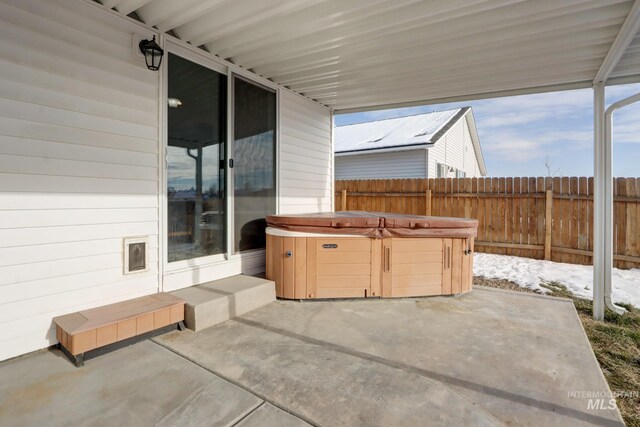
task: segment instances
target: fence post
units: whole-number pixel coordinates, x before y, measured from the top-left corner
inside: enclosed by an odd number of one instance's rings
[[[432,207],[432,194],[431,189],[427,189],[429,190],[426,190],[425,199],[426,204],[425,215],[429,216],[431,215]]]
[[[347,209],[347,190],[342,190],[341,199],[341,209],[342,211],[346,211]]]
[[[548,189],[546,190],[545,217],[545,233],[544,256],[544,260],[551,260],[552,229],[552,220],[553,198],[553,191]]]

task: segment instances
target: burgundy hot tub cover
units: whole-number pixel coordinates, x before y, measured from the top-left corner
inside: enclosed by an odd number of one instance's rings
[[[280,215],[267,215],[267,222],[270,227],[292,231],[327,234],[343,234],[360,235],[377,238],[390,237],[437,237],[464,238],[477,236],[478,221],[474,219],[422,216],[358,211],[343,211],[327,213]]]

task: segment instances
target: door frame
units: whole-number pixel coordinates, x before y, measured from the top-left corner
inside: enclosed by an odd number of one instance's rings
[[[161,35],[159,40],[165,51],[165,58],[159,72],[159,100],[158,111],[159,123],[158,194],[159,214],[158,247],[160,260],[159,277],[159,290],[165,292],[176,290],[219,278],[227,277],[245,272],[250,273],[257,272],[265,267],[265,249],[235,253],[234,228],[234,183],[233,170],[229,168],[229,160],[233,155],[233,126],[234,122],[233,87],[234,78],[238,77],[252,84],[276,92],[276,98],[276,180],[276,214],[280,211],[280,121],[281,89],[277,84],[227,62],[203,50],[168,35]],[[169,263],[168,258],[168,223],[167,170],[168,166],[167,149],[168,127],[167,116],[168,80],[168,53],[176,55],[227,76],[227,140],[225,144],[225,170],[226,238],[226,253],[207,256]]]

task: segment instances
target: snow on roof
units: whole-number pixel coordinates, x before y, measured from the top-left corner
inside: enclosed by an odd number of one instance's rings
[[[339,126],[334,129],[335,153],[368,150],[372,150],[434,143],[441,135],[437,134],[453,120],[458,118],[463,108],[451,110],[441,111],[396,118],[380,120],[356,124]]]

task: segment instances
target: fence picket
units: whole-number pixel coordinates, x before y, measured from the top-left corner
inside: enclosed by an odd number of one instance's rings
[[[627,248],[626,234],[627,226],[627,203],[618,203],[614,205],[614,231],[615,235],[614,248],[614,253],[618,253],[627,254]],[[626,190],[626,179],[622,178],[616,178],[614,181],[614,187],[617,192],[617,195],[624,197],[627,195]]]
[[[498,202],[498,211],[496,212],[496,216],[498,219],[498,223],[496,224],[497,238],[497,242],[505,242],[507,238],[506,235],[506,224],[507,220],[506,213],[506,207],[508,201],[506,197],[501,197]],[[507,192],[506,183],[506,179],[502,177],[498,179],[498,185],[499,191],[501,195],[505,195]],[[497,253],[502,254],[506,254],[506,248],[498,248]]]
[[[535,244],[541,245],[545,245],[545,227],[546,205],[546,200],[538,199],[536,212],[537,224]],[[545,179],[542,177],[538,177],[536,180],[536,194],[546,194],[545,185]],[[543,252],[539,254],[541,258],[545,256]]]
[[[486,209],[485,205],[487,198],[478,198],[478,207],[476,213],[479,224],[478,227],[478,233],[477,240],[482,242],[483,241],[487,241],[486,227],[485,216]],[[477,193],[485,193],[485,178],[477,178]]]
[[[627,229],[626,230],[626,239],[627,245],[625,248],[625,254],[631,256],[635,256],[639,255],[638,248],[638,239],[635,238],[640,231],[636,222],[638,206],[634,203],[627,203],[626,218]],[[635,179],[626,179],[626,193],[627,197],[638,197]]]
[[[636,247],[636,251],[634,255],[637,257],[640,257],[640,238],[638,237],[640,233],[640,205],[636,202],[636,219],[634,222],[637,228],[637,232],[634,234],[635,238],[634,239]],[[635,180],[636,196],[638,198],[640,198],[640,178]]]
[[[528,197],[529,202],[528,223],[529,224],[527,236],[527,244],[532,245],[537,243],[537,223],[538,219],[537,212],[537,206],[540,200],[533,197]],[[536,194],[537,190],[537,185],[536,178],[530,177],[528,180],[528,194]],[[537,252],[532,249],[528,255],[530,257],[532,256],[531,252]],[[537,256],[538,254],[533,255]]]
[[[577,248],[580,244],[580,239],[581,203],[581,199],[577,196],[572,202],[571,245],[572,248]],[[574,178],[572,178],[571,184],[573,189],[572,191],[574,195],[579,196],[580,194],[580,178],[576,177],[574,185]],[[574,261],[571,262],[575,263],[579,263],[580,255],[575,255],[575,253],[572,257]]]
[[[522,200],[519,196],[512,199],[513,209],[513,233],[511,239],[513,243],[517,244],[521,243],[521,229],[522,204]],[[517,195],[521,194],[521,179],[518,177],[513,177],[513,194]],[[513,250],[513,255],[521,256],[521,252],[518,248]]]

